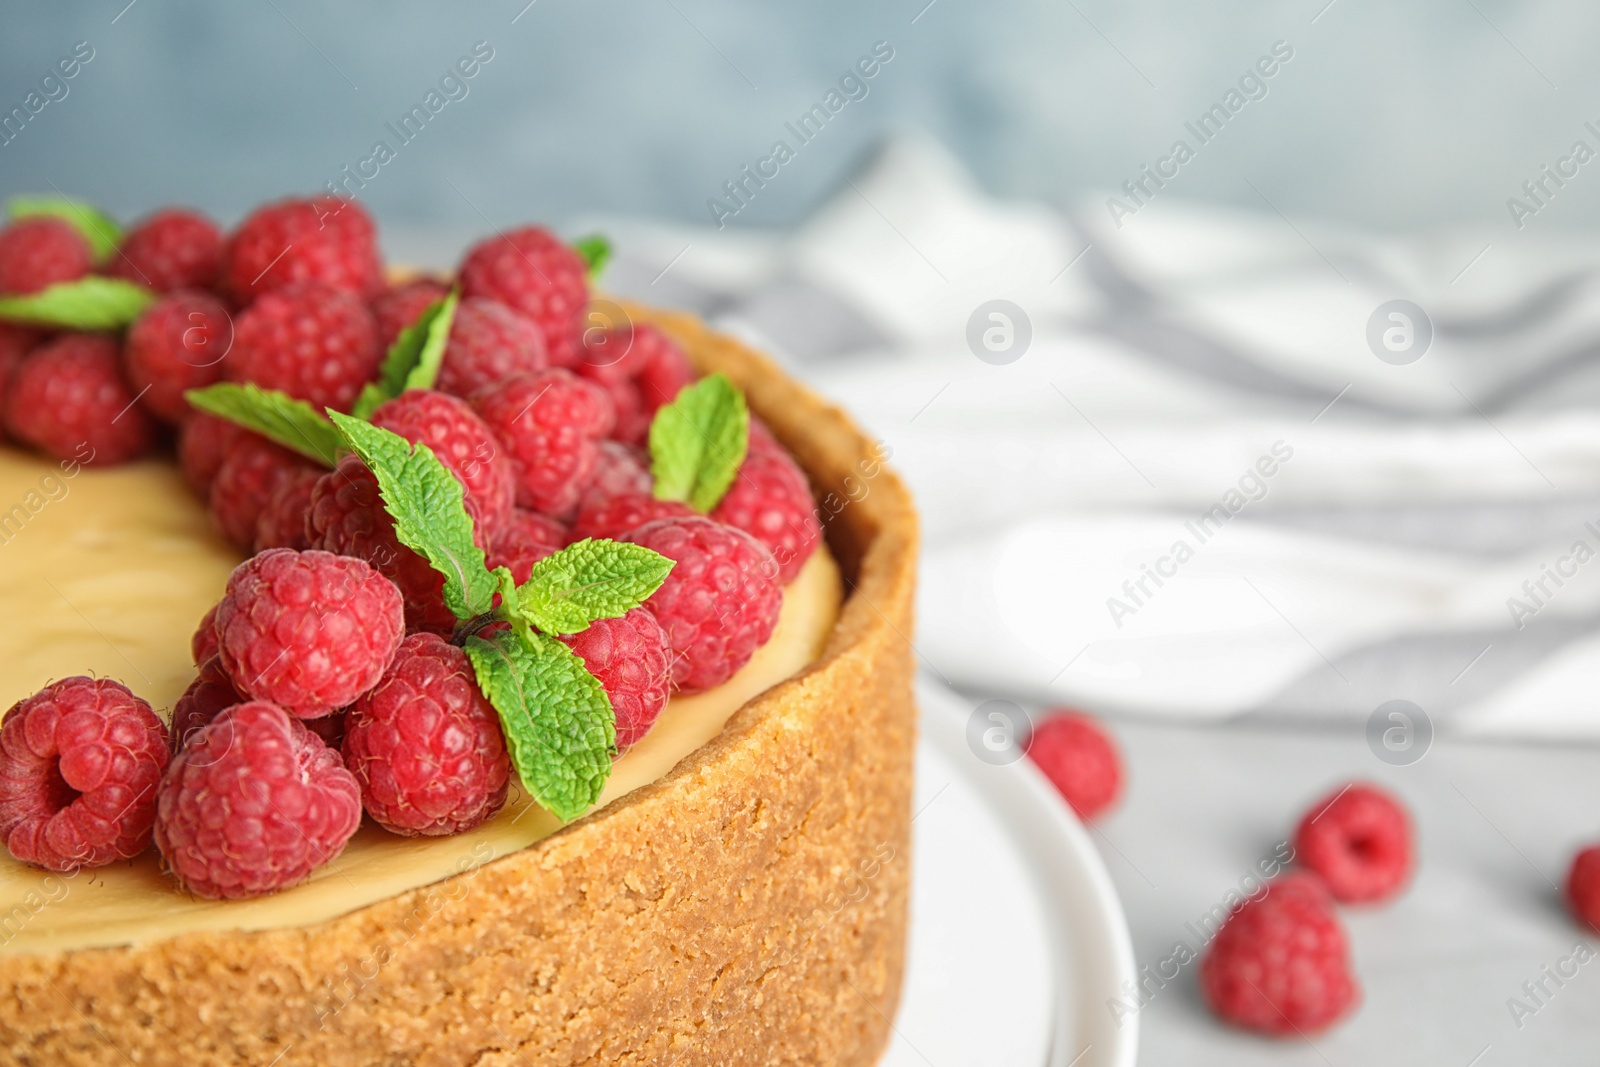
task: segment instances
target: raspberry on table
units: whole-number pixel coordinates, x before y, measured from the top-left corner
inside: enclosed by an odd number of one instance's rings
[[[671,693],[673,652],[664,629],[650,611],[637,607],[618,618],[601,618],[579,633],[560,637],[585,663],[587,669],[603,684],[615,714],[617,749],[626,751],[648,732],[667,703]]]
[[[1574,856],[1564,887],[1566,900],[1573,916],[1591,930],[1600,931],[1600,846],[1591,845],[1582,849]]]
[[[306,527],[311,547],[364,560],[393,582],[403,595],[406,629],[450,634],[458,622],[443,600],[443,577],[421,556],[397,540],[392,517],[383,506],[377,480],[357,456],[345,456],[334,471],[325,473],[314,486]]]
[[[511,767],[497,713],[479,688],[466,654],[433,633],[408,635],[381,681],[349,709],[342,748],[345,764],[360,784],[364,809],[375,821],[392,832],[408,836],[438,836],[460,833],[477,826],[499,811],[506,799]]]
[[[1056,709],[1036,725],[1029,739],[1026,754],[1040,769],[1082,820],[1093,819],[1113,804],[1121,793],[1123,778],[1122,763],[1116,746],[1101,724],[1092,717],[1070,709]]]
[[[169,732],[172,752],[176,754],[198,730],[211,722],[223,710],[248,699],[235,688],[218,654],[213,654],[199,666],[197,676],[173,705]]]
[[[1346,935],[1324,885],[1313,875],[1292,871],[1269,883],[1263,896],[1244,900],[1220,926],[1201,963],[1198,980],[1206,1000],[1218,1017],[1234,1025],[1272,1035],[1299,1036],[1323,1030],[1349,1012],[1360,997],[1351,966]]]
[[[223,286],[239,301],[246,304],[266,293],[302,283],[316,283],[369,299],[384,290],[383,276],[374,223],[363,207],[353,200],[327,196],[304,199],[290,199],[263,206],[246,218],[228,239],[224,251]]]
[[[532,320],[494,300],[482,297],[467,297],[458,305],[436,383],[438,390],[464,397],[518,373],[530,373],[544,369],[549,363],[544,336]]]
[[[208,495],[208,505],[215,527],[234,545],[245,551],[252,550],[262,514],[281,483],[303,471],[321,470],[309,460],[255,433],[245,432],[232,443],[214,477]]]
[[[45,215],[20,218],[0,229],[0,294],[31,294],[60,283],[74,281],[87,275],[94,265],[90,247],[78,230],[61,218]]]
[[[164,293],[184,289],[212,289],[220,279],[224,237],[216,224],[200,213],[183,208],[168,208],[149,215],[125,233],[106,268],[108,274]]]
[[[315,485],[325,472],[323,468],[309,464],[297,467],[280,478],[268,497],[256,524],[253,551],[258,553],[270,548],[286,548],[301,550],[310,548],[306,521]]]
[[[540,329],[551,366],[570,367],[577,362],[579,318],[588,301],[587,267],[575,251],[542,227],[527,226],[498,234],[471,247],[460,266],[459,277],[464,297],[485,297],[496,300],[531,320]]]
[[[155,445],[155,427],[149,415],[135,403],[136,395],[124,379],[117,341],[104,334],[65,334],[33,351],[14,369],[4,392],[4,424],[11,437],[59,460],[76,459],[101,465],[114,465],[141,457]]]
[[[253,383],[265,389],[278,390],[322,408],[348,409],[364,385],[376,377],[383,358],[372,313],[357,296],[319,283],[303,283],[276,289],[260,297],[236,318],[232,351],[224,362],[224,376],[231,381]]]
[[[782,608],[783,594],[777,579],[777,567],[768,550],[744,532],[702,517],[660,518],[635,529],[625,538],[677,561],[669,576],[645,604],[664,628],[674,653],[673,678],[676,688],[685,692],[700,691],[718,686],[736,673],[771,636]]]
[[[767,546],[779,563],[781,583],[787,584],[794,579],[821,541],[821,528],[808,479],[790,455],[760,424],[752,420],[749,452],[732,484],[710,516],[745,531]]]
[[[395,433],[413,444],[425,444],[464,487],[466,509],[483,537],[490,537],[509,516],[515,493],[515,472],[489,427],[463,399],[434,390],[412,389],[378,406],[370,416],[371,424]]]
[[[613,413],[608,399],[599,388],[563,370],[552,369],[514,376],[473,394],[470,404],[505,448],[516,478],[516,504],[560,518],[569,514],[577,503],[581,489],[590,477],[596,460],[597,443],[611,427]]]
[[[1385,790],[1367,783],[1351,783],[1323,798],[1306,812],[1296,830],[1293,843],[1298,861],[1321,878],[1333,896],[1342,902],[1361,903],[1380,901],[1397,894],[1410,877],[1414,863],[1413,832],[1409,815],[1399,801]]]
[[[237,424],[203,412],[193,411],[181,423],[178,433],[177,449],[179,466],[189,487],[203,500],[209,500],[210,487],[230,448],[247,431]]]
[[[300,717],[312,719],[348,705],[376,684],[391,661],[405,632],[402,597],[394,584],[362,560],[321,551],[270,549],[241,563],[231,575],[215,618],[221,661],[240,692],[254,699],[271,701]]]
[[[182,422],[193,410],[183,396],[184,392],[219,382],[223,375],[222,363],[233,343],[233,320],[226,307],[213,295],[192,290],[181,290],[166,295],[145,311],[129,330],[124,353],[129,381],[145,407],[169,423]]]
[[[567,530],[561,524],[539,513],[517,507],[491,539],[487,552],[487,565],[492,570],[505,565],[519,585],[528,581],[534,564],[562,549],[568,542]]]
[[[4,411],[4,399],[9,380],[26,355],[41,342],[43,335],[36,331],[0,321],[0,412]],[[3,419],[0,419],[0,430],[3,430]]]
[[[149,844],[158,788],[169,758],[167,728],[147,703],[116,681],[78,676],[64,679],[13,705],[0,725],[0,831],[11,854],[20,861],[57,871],[100,866],[135,856]]]
[[[217,653],[219,649],[215,626],[215,619],[218,605],[213,605],[206,613],[190,639],[192,661],[198,668]]]
[[[337,857],[360,825],[360,788],[338,755],[294,717],[275,704],[257,700],[227,708],[194,735],[173,760],[159,791],[154,838],[169,870],[184,889],[205,899],[243,899],[273,892],[304,880],[317,868]]]
[[[448,295],[449,287],[443,282],[430,277],[420,277],[391,287],[373,300],[371,306],[376,322],[381,345],[386,350],[393,345],[403,330],[413,324],[429,306]]]

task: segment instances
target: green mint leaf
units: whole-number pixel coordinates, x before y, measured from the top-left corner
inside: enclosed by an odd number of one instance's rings
[[[7,203],[8,215],[13,219],[40,216],[58,217],[72,225],[84,238],[89,245],[95,262],[102,262],[117,248],[122,236],[121,228],[111,217],[91,204],[70,198],[57,196],[21,196],[10,199]]]
[[[578,817],[597,801],[610,773],[615,742],[614,712],[604,689],[578,656],[556,639],[537,633],[527,642],[505,635],[493,640],[471,637],[464,647],[483,693],[499,713],[513,766],[531,797],[565,822]]]
[[[500,611],[516,635],[531,644],[535,635],[528,617],[522,608],[522,599],[513,574],[506,566],[496,567],[492,573],[497,582],[499,594],[501,598]]]
[[[377,381],[366,385],[353,408],[355,417],[367,419],[379,405],[411,388],[432,388],[437,378],[460,297],[458,291],[452,290],[447,296],[429,305],[413,323],[404,328],[388,350]]]
[[[642,546],[609,540],[584,539],[534,564],[529,580],[518,590],[519,611],[536,627],[548,634],[567,634],[581,632],[597,619],[620,617],[655,593],[675,565],[674,561]]]
[[[743,393],[720,371],[682,389],[674,401],[658,410],[648,431],[655,495],[658,499],[685,501],[702,514],[712,510],[730,487],[744,459],[748,448],[749,416]]]
[[[444,601],[459,619],[470,619],[491,610],[498,584],[487,568],[484,551],[475,544],[473,523],[465,508],[463,487],[426,445],[412,446],[405,438],[352,416],[330,410],[329,414],[349,448],[370,468],[378,482],[381,500],[394,522],[397,539],[427,559],[444,578]]]
[[[208,387],[187,391],[184,398],[196,409],[238,424],[329,468],[335,466],[343,441],[333,423],[308,403],[277,391],[262,389],[251,383],[220,383]]]
[[[601,234],[593,234],[574,241],[572,247],[585,262],[588,276],[591,281],[596,280],[611,258],[613,249],[609,240]]]
[[[158,297],[151,291],[120,279],[91,275],[69,282],[62,282],[32,294],[0,296],[0,319],[53,328],[94,331],[122,329],[131,323]]]

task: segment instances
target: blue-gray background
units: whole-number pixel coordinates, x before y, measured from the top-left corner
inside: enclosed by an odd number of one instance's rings
[[[1288,41],[1296,55],[1229,129],[1176,179],[1181,194],[1264,209],[1251,183],[1291,217],[1326,217],[1403,230],[1457,221],[1505,223],[1507,198],[1582,135],[1584,119],[1600,119],[1600,73],[1593,61],[1600,11],[1581,2],[1304,0],[1179,3],[1172,0],[810,0],[545,0],[463,4],[267,2],[225,5],[194,0],[36,4],[5,0],[0,10],[0,111],[10,111],[78,40],[90,41],[96,57],[0,154],[0,191],[76,191],[127,216],[171,200],[198,204],[229,220],[263,199],[313,189],[362,156],[478,40],[489,42],[496,57],[361,193],[385,220],[473,230],[532,217],[558,222],[598,211],[704,221],[708,196],[755,159],[875,41],[889,41],[896,57],[735,223],[772,226],[800,219],[887,132],[922,129],[946,142],[990,190],[1064,203],[1086,190],[1117,185],[1165,152],[1185,122],[1218,99],[1275,40]],[[1539,225],[1593,225],[1600,207],[1599,161],[1562,189]]]

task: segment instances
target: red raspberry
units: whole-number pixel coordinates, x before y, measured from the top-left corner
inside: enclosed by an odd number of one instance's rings
[[[1600,931],[1600,846],[1591,845],[1580,850],[1574,857],[1565,885],[1565,894],[1573,916],[1590,929]]]
[[[137,855],[149,843],[158,785],[168,762],[167,729],[146,702],[115,681],[77,676],[58,681],[9,709],[0,728],[0,830],[13,857],[55,871],[100,866]]]
[[[587,669],[602,683],[615,713],[617,749],[625,752],[648,732],[669,700],[672,680],[673,653],[665,631],[651,611],[637,607],[621,617],[597,620],[581,633],[560,637],[585,663]]]
[[[228,240],[224,253],[224,286],[244,304],[266,293],[301,283],[315,282],[369,299],[383,290],[382,266],[373,223],[366,211],[354,201],[321,195],[310,199],[291,199],[264,206],[245,219]]]
[[[233,344],[233,321],[225,306],[210,294],[193,291],[178,291],[167,295],[150,307],[130,328],[124,353],[130,382],[145,407],[166,421],[177,424],[193,412],[182,393],[212,384],[223,378],[222,361]]]
[[[208,499],[211,485],[230,447],[247,432],[239,425],[206,413],[192,412],[179,427],[177,449],[179,465],[188,485],[203,500]]]
[[[303,718],[313,718],[346,706],[377,683],[404,635],[402,600],[393,584],[363,561],[326,552],[271,549],[240,564],[231,575],[215,619],[222,662],[239,691],[255,699],[272,701]]]
[[[254,433],[244,433],[231,445],[212,482],[208,502],[212,520],[219,532],[241,550],[249,551],[253,548],[261,515],[279,485],[300,471],[319,469],[308,460]]]
[[[219,656],[213,655],[201,664],[198,675],[173,706],[170,728],[171,751],[176,755],[197,731],[212,721],[222,710],[247,700],[234,686]]]
[[[310,464],[297,467],[280,478],[269,496],[257,520],[253,551],[258,553],[270,548],[285,548],[304,550],[310,548],[306,522],[314,488],[326,470]]]
[[[106,466],[141,457],[155,445],[155,427],[147,413],[135,404],[135,396],[122,375],[117,343],[108,336],[95,334],[67,334],[33,351],[14,371],[5,390],[4,423],[11,436],[59,460],[73,458]]]
[[[513,510],[509,518],[496,532],[487,551],[487,563],[491,570],[504,565],[510,570],[518,584],[527,582],[534,564],[558,551],[568,543],[567,531],[561,524],[539,513],[520,508]]]
[[[4,398],[9,381],[13,373],[29,352],[39,344],[42,335],[36,331],[0,321],[0,412],[4,411]]]
[[[191,657],[197,668],[219,652],[218,640],[215,628],[215,616],[219,605],[213,605],[205,614],[191,638]]]
[[[160,788],[154,837],[170,871],[186,890],[206,899],[238,899],[270,893],[304,880],[313,870],[337,857],[360,825],[360,788],[337,754],[280,707],[260,700],[228,708],[192,738],[174,760]]]
[[[780,565],[780,582],[787,584],[794,579],[821,541],[821,529],[807,477],[784,448],[753,422],[749,451],[731,487],[711,514],[715,519],[746,531],[767,546]]]
[[[485,540],[504,522],[510,513],[515,492],[513,468],[489,428],[463,399],[433,390],[412,389],[378,407],[371,415],[372,424],[401,436],[413,444],[425,444],[464,487],[466,509]]]
[[[516,476],[516,504],[559,517],[570,514],[594,467],[598,441],[611,426],[612,407],[601,390],[565,371],[554,369],[518,375],[473,394],[471,405],[505,447]]]
[[[210,289],[218,282],[222,268],[223,236],[216,224],[197,212],[179,208],[169,208],[150,215],[125,234],[107,269],[108,274],[163,292],[185,289]]]
[[[1102,726],[1090,716],[1067,709],[1057,709],[1034,728],[1028,743],[1027,754],[1042,771],[1082,820],[1093,819],[1114,803],[1121,791],[1123,774],[1118,750]]]
[[[440,836],[465,832],[498,813],[506,798],[511,769],[497,712],[480,691],[466,654],[435,634],[421,633],[407,637],[381,682],[350,709],[342,750],[346,764],[361,785],[364,810],[385,829],[406,836]]]
[[[650,459],[643,449],[614,440],[606,440],[599,443],[591,478],[583,492],[584,501],[596,497],[606,498],[625,495],[652,493],[653,479],[649,466]]]
[[[784,596],[776,579],[777,565],[766,548],[743,532],[702,517],[656,519],[634,530],[625,538],[677,561],[666,581],[645,603],[666,631],[676,658],[673,666],[674,686],[687,693],[714,688],[735,674],[770,637],[777,622]]]
[[[14,221],[0,230],[0,294],[27,294],[37,292],[55,284],[77,280],[90,272],[93,262],[89,245],[77,230],[63,219],[50,216],[31,216]]]
[[[376,478],[356,456],[346,456],[335,470],[322,475],[314,488],[306,525],[311,547],[365,560],[395,584],[403,594],[406,629],[450,634],[458,621],[443,601],[443,577],[421,556],[397,541],[392,518],[383,507]]]
[[[1325,889],[1313,875],[1292,872],[1271,882],[1263,895],[1243,901],[1218,930],[1200,967],[1199,980],[1204,996],[1217,1016],[1240,1027],[1276,1035],[1309,1034],[1325,1028],[1349,1012],[1360,996],[1351,969],[1346,936]]]
[[[667,334],[650,324],[630,324],[586,333],[575,372],[603,386],[611,397],[618,414],[613,436],[618,440],[632,444],[646,443],[650,423],[659,407],[672,401],[683,386],[693,381],[695,374],[681,348]]]
[[[413,324],[429,306],[445,297],[450,289],[445,283],[430,277],[420,277],[390,288],[372,302],[372,309],[377,326],[381,345],[386,350],[393,345],[403,330]]]
[[[1373,902],[1395,895],[1407,881],[1413,868],[1413,833],[1408,813],[1395,797],[1372,784],[1353,783],[1324,798],[1307,811],[1295,832],[1294,847],[1298,861],[1321,878],[1334,897],[1342,902]]]
[[[439,390],[463,397],[517,374],[543,370],[549,362],[543,334],[531,320],[495,300],[471,296],[461,302],[456,313],[436,385]]]
[[[255,383],[262,388],[279,390],[311,403],[314,407],[347,410],[364,385],[376,377],[382,358],[372,314],[356,296],[320,284],[312,283],[285,287],[262,296],[237,318],[232,349],[223,367],[229,380]]]
[[[577,360],[579,316],[588,303],[587,267],[579,255],[547,230],[529,225],[487,239],[472,247],[460,266],[459,276],[464,296],[492,298],[532,320],[542,333],[552,366],[571,367]]]
[[[682,502],[657,500],[649,492],[616,496],[609,499],[597,496],[586,497],[575,516],[568,540],[574,542],[587,538],[622,539],[630,532],[643,524],[657,519],[691,517],[697,514],[692,508]]]

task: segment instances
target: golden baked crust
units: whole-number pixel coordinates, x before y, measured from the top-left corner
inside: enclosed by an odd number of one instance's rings
[[[346,1065],[792,1064],[871,1065],[885,1045],[901,987],[907,913],[914,721],[911,634],[917,531],[908,492],[849,420],[739,343],[708,331],[691,317],[629,308],[673,333],[703,370],[726,371],[811,476],[850,593],[819,662],[746,704],[717,737],[660,780],[512,855],[463,857],[463,873],[308,928],[186,934],[148,945],[0,958],[0,1048],[5,1062],[45,1065],[173,1064]]]

